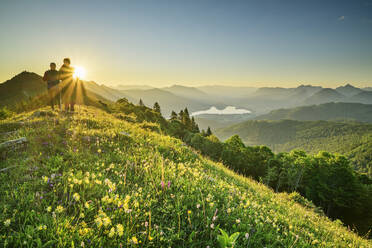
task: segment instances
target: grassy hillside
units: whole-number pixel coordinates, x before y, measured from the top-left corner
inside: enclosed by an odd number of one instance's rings
[[[42,77],[34,73],[25,71],[2,83],[0,85],[0,106],[9,105],[13,105],[23,100],[27,100],[35,96],[46,92],[47,88],[46,83],[42,79]]]
[[[251,145],[266,145],[273,149],[275,152],[290,151],[294,149],[300,149],[310,153],[315,154],[321,151],[337,152],[348,156],[357,168],[366,171],[368,167],[372,167],[372,125],[355,122],[308,121],[282,120],[278,121],[256,120],[244,122],[224,128],[218,129],[215,133],[218,137],[224,140],[235,134],[239,135],[246,144]]]
[[[315,212],[311,204],[297,195],[277,194],[263,185],[233,173],[221,164],[212,162],[201,156],[178,140],[149,130],[159,130],[146,123],[129,123],[93,107],[83,107],[75,115],[64,115],[45,110],[36,114],[30,113],[18,115],[0,122],[1,132],[17,131],[2,136],[3,141],[26,136],[29,144],[14,151],[2,151],[0,179],[0,247],[74,247],[78,246],[95,247],[217,247],[217,238],[221,228],[230,234],[240,232],[235,247],[370,247],[372,242],[362,239],[337,222],[332,222],[327,218]]]
[[[317,105],[296,107],[297,108],[282,109],[274,110],[267,114],[256,117],[255,119],[260,120],[276,120],[287,119],[304,121],[327,120],[352,120],[364,122],[372,122],[372,105],[356,103],[332,103],[334,102]]]

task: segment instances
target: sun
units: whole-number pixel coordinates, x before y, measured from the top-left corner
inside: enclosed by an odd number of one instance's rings
[[[84,79],[85,75],[85,70],[84,68],[80,66],[76,66],[74,70],[73,78],[78,79],[76,78],[80,79]]]

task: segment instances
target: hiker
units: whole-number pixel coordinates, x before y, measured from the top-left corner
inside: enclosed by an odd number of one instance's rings
[[[76,82],[73,77],[74,71],[74,67],[70,66],[71,62],[69,58],[65,58],[63,61],[63,65],[61,67],[59,71],[59,76],[62,82],[62,100],[65,106],[65,111],[67,112],[69,111],[74,112],[74,107],[76,99]]]
[[[50,70],[45,71],[43,78],[43,80],[47,82],[48,94],[49,101],[52,109],[54,110],[54,106],[55,102],[59,107],[61,111],[60,97],[59,80],[59,73],[56,69],[56,65],[53,61],[51,64],[50,62]]]

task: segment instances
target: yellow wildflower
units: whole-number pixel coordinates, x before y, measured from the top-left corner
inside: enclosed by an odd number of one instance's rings
[[[44,176],[42,178],[45,184],[46,183],[48,182],[48,177]]]
[[[47,228],[47,226],[45,225],[40,225],[38,228],[38,230],[46,230]]]
[[[136,237],[134,235],[131,240],[134,244],[138,244],[138,241]]]
[[[46,212],[51,212],[52,208],[50,205],[49,208],[48,206],[46,210],[48,211]]]
[[[78,193],[74,193],[73,195],[73,199],[76,201],[79,201],[80,199],[80,195]]]
[[[100,228],[101,227],[103,223],[101,218],[99,217],[98,216],[95,220],[95,222],[98,228]]]
[[[123,234],[124,229],[122,224],[117,224],[116,228],[117,230],[118,235],[120,238]]]
[[[113,226],[110,230],[110,231],[108,235],[111,239],[115,234],[115,229]]]
[[[58,213],[62,213],[64,211],[64,207],[60,205],[58,207],[57,205],[56,212]]]
[[[102,220],[104,226],[106,227],[110,225],[111,223],[111,219],[110,218],[106,216],[106,218],[105,216]]]

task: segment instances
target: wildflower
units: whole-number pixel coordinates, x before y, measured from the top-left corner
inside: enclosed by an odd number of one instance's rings
[[[164,181],[161,181],[161,185],[162,189],[164,189],[165,185]]]
[[[98,149],[97,152],[100,153],[103,151],[100,149]]]
[[[57,214],[58,213],[62,213],[64,211],[64,207],[60,205],[58,205],[56,209]]]
[[[89,209],[90,206],[88,202],[85,202],[84,207],[85,205],[85,208]]]
[[[45,184],[46,183],[47,183],[49,179],[48,178],[47,176],[43,176],[42,178]]]
[[[312,241],[312,245],[314,245],[318,243],[319,243],[319,241],[315,239],[315,240]]]
[[[74,193],[73,195],[73,199],[76,201],[79,201],[80,199],[80,195],[78,193]]]
[[[106,218],[105,216],[102,220],[104,226],[106,227],[110,225],[111,223],[111,219],[110,218],[106,216]]]
[[[198,204],[196,206],[198,210],[200,208],[200,204]]]
[[[123,234],[124,229],[122,224],[117,224],[117,226],[116,227],[118,236],[121,237]]]
[[[138,244],[138,241],[136,237],[134,235],[131,239],[131,240],[134,244]]]
[[[10,225],[11,221],[11,219],[8,219],[4,221],[4,225],[8,227]]]
[[[169,182],[168,180],[168,188],[170,188],[171,184],[170,180]]]
[[[95,222],[98,228],[100,228],[101,227],[103,223],[102,224],[102,219],[99,217],[98,216],[95,220]]]
[[[248,239],[249,237],[249,233],[245,233],[245,238]]]
[[[45,225],[40,225],[38,228],[38,230],[46,230],[47,228],[47,226]]]
[[[231,208],[228,208],[227,211],[228,214],[232,213],[231,212]]]
[[[240,219],[236,219],[236,223],[239,224],[240,224],[241,220],[240,222]]]
[[[113,226],[110,230],[110,231],[108,235],[111,239],[115,234],[115,229]]]
[[[85,215],[82,211],[79,216],[79,218],[84,218],[85,216]]]
[[[187,213],[190,215],[192,213],[191,209],[190,211],[189,209]]]
[[[211,229],[214,229],[214,224],[213,222],[210,226]]]
[[[85,244],[83,240],[81,243],[81,247],[85,247]]]
[[[148,240],[149,238],[149,241],[153,240],[153,236],[152,238],[149,234]]]
[[[46,208],[47,212],[51,212],[52,208],[53,207],[49,206]]]

